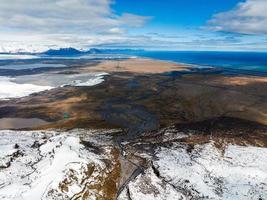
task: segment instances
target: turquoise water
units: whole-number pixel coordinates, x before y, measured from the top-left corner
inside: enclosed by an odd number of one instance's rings
[[[109,52],[109,54],[99,53],[101,54],[91,54],[80,56],[76,56],[68,57],[70,56],[52,57],[48,56],[42,57],[43,56],[11,55],[4,55],[0,56],[0,69],[24,69],[33,68],[56,67],[63,67],[67,63],[81,63],[85,60],[104,59],[118,59],[127,58],[130,56],[135,56],[151,58],[156,59],[196,65],[201,68],[202,67],[220,67],[234,71],[243,71],[261,73],[267,74],[267,52],[233,52],[189,51],[123,51],[123,55],[119,54],[114,49],[114,53]],[[53,59],[53,64],[41,64],[45,61],[49,61]]]
[[[193,64],[201,66],[221,67],[230,69],[239,70],[244,70],[267,73],[267,53],[261,52],[263,53],[255,52],[207,52],[201,51],[203,52],[185,51],[139,51],[141,52],[136,52],[132,55],[151,58],[156,59],[171,61],[180,63],[184,63]]]

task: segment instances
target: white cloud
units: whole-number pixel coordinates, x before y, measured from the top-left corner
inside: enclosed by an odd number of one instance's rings
[[[37,45],[46,46],[56,44],[59,46],[65,46],[72,45],[77,46],[81,43],[88,42],[91,46],[94,43],[98,44],[100,36],[104,35],[105,38],[115,38],[126,33],[128,28],[141,27],[150,19],[150,17],[142,16],[126,13],[119,15],[114,12],[111,7],[113,0],[14,0],[10,1],[4,0],[0,0],[0,43],[3,48],[7,49],[7,46],[13,46],[14,42],[18,46]]]
[[[167,30],[158,28],[156,30],[145,27],[141,29],[151,17],[137,15],[130,13],[117,14],[112,8],[112,4],[117,2],[114,0],[14,0],[10,1],[4,0],[0,0],[0,52],[12,52],[23,51],[38,52],[47,50],[48,48],[71,47],[82,49],[87,49],[91,47],[116,48],[136,48],[159,49],[208,49],[221,48],[228,49],[260,48],[266,50],[266,41],[260,40],[254,41],[250,38],[243,38],[241,42],[233,38],[220,38],[220,34],[205,30],[205,38],[196,35],[204,30],[193,30],[167,33]],[[251,34],[267,34],[267,0],[247,0],[246,2],[238,4],[236,8],[230,11],[215,15],[208,25],[210,29],[218,31],[233,32]]]
[[[1,27],[9,29],[16,29],[21,30],[29,29],[32,31],[37,31],[48,32],[52,31],[68,33],[77,31],[86,32],[91,31],[100,32],[119,26],[128,26],[137,27],[142,25],[150,18],[127,13],[122,14],[121,16],[117,15],[111,10],[110,6],[113,2],[110,0],[40,0],[12,0],[12,2],[4,0],[0,0],[0,23]]]
[[[128,13],[125,13],[118,19],[125,24],[131,24],[131,26],[138,27],[142,27],[145,23],[147,21],[151,19],[151,17],[148,17],[140,16]]]
[[[115,34],[121,34],[125,33],[125,30],[121,28],[113,28],[109,29],[108,33]]]
[[[219,14],[214,15],[212,19],[208,23],[208,28],[212,30],[229,32],[245,34],[267,34],[267,0],[246,0],[246,1],[238,4],[234,9],[227,12],[217,13]]]

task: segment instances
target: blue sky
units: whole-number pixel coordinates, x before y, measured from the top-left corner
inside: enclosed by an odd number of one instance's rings
[[[16,50],[40,51],[49,48],[69,47],[70,46],[82,49],[86,49],[91,47],[106,48],[139,48],[161,50],[210,50],[249,51],[267,51],[267,0],[49,0],[45,1],[41,0],[13,0],[11,4],[4,0],[0,0],[0,51],[18,51]]]
[[[165,48],[178,49],[193,50],[196,48],[202,50],[245,50],[266,51],[266,34],[256,34],[240,33],[237,31],[232,31],[226,30],[220,31],[210,30],[207,25],[214,16],[221,13],[228,13],[234,11],[241,4],[246,4],[254,1],[238,0],[163,0],[165,1],[141,0],[134,1],[117,0],[115,4],[112,7],[116,12],[120,14],[124,12],[134,13],[138,15],[151,16],[151,20],[149,20],[145,26],[140,29],[130,29],[129,32],[133,34],[155,35],[159,34],[159,37],[178,37],[172,41],[189,43],[182,45],[177,45],[173,47],[168,46]],[[264,4],[266,7],[267,1],[261,0],[254,0],[255,7],[259,4]],[[207,43],[213,43],[214,45],[207,45]],[[224,19],[230,21],[232,19]]]
[[[136,15],[152,16],[153,20],[150,21],[149,26],[156,28],[178,28],[193,27],[197,27],[201,26],[207,22],[213,14],[220,12],[227,11],[237,5],[241,1],[237,0],[134,0],[136,1],[128,0],[117,0],[115,4],[112,7],[116,12],[121,14],[125,12],[138,14]]]

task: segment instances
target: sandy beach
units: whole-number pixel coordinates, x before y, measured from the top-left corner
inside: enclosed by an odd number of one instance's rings
[[[84,69],[86,70],[93,71],[116,72],[121,72],[138,73],[142,74],[143,73],[150,74],[154,74],[167,72],[172,71],[180,71],[187,70],[188,66],[180,64],[169,62],[157,60],[149,59],[135,58],[131,58],[133,59],[117,60],[111,60],[103,61],[98,64],[95,66],[88,68]]]

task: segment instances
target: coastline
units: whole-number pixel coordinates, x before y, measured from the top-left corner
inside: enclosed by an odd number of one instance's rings
[[[218,117],[234,117],[253,121],[267,125],[266,107],[264,103],[263,99],[267,98],[264,92],[267,90],[266,77],[261,77],[248,75],[232,74],[225,74],[224,71],[217,71],[213,69],[201,69],[195,70],[190,67],[182,65],[161,61],[148,59],[133,58],[124,60],[107,60],[90,63],[86,62],[78,66],[59,69],[55,69],[50,73],[59,74],[81,75],[83,74],[101,72],[110,73],[97,85],[93,85],[89,87],[75,87],[75,85],[68,85],[64,87],[60,87],[34,94],[27,97],[9,100],[0,102],[0,118],[39,118],[51,123],[45,128],[77,127],[79,128],[112,127],[121,127],[121,118],[116,119],[116,123],[106,121],[105,116],[112,115],[117,115],[117,109],[112,108],[115,106],[122,106],[122,113],[141,112],[145,112],[152,113],[159,121],[159,126],[167,126],[178,123],[190,123],[196,121],[201,121]],[[64,119],[64,113],[67,113],[68,119]],[[125,118],[131,117],[126,114]],[[13,113],[16,109],[16,115]],[[138,120],[138,114],[135,119]],[[130,121],[130,124],[135,123]],[[30,113],[28,109],[32,110]]]
[[[130,58],[132,59],[120,60],[104,60],[98,64],[94,67],[87,68],[87,70],[92,71],[102,71],[115,73],[116,72],[122,72],[146,74],[156,74],[173,71],[179,71],[188,70],[189,68],[187,65],[179,64],[178,63],[166,62],[160,60],[156,60],[147,58]]]

